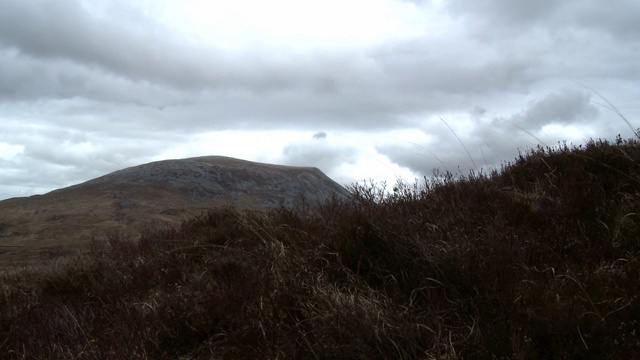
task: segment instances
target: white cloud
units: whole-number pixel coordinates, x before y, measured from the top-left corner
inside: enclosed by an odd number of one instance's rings
[[[623,0],[613,5],[595,0],[531,3],[498,0],[460,1],[394,0],[300,1],[102,0],[6,0],[0,13],[0,198],[31,194],[83,181],[123,167],[160,159],[207,155],[224,155],[257,161],[316,166],[343,184],[370,178],[392,182],[397,178],[429,175],[433,167],[463,172],[474,167],[491,167],[512,159],[518,149],[565,140],[581,142],[587,137],[633,136],[627,124],[584,84],[602,94],[636,127],[640,127],[640,68],[640,26],[633,16],[640,11],[637,1]],[[468,153],[440,118],[444,119],[467,148]]]
[[[24,146],[20,145],[10,144],[4,143],[0,143],[0,159],[13,159],[17,155],[24,152]]]
[[[162,2],[162,9],[156,11],[163,13],[164,21],[202,41],[217,48],[236,51],[248,48],[272,47],[305,51],[321,48],[334,47],[359,47],[375,45],[395,39],[419,36],[426,30],[434,27],[424,21],[428,14],[414,4],[385,0],[311,0],[302,2],[293,0],[255,1],[246,0],[220,1],[213,2],[202,0]]]

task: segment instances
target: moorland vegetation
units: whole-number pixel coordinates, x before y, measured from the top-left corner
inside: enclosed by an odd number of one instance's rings
[[[593,140],[578,146],[564,145],[529,150],[495,171],[465,175],[437,174],[414,184],[400,183],[388,188],[381,184],[352,185],[350,201],[331,201],[318,208],[277,209],[262,212],[220,207],[183,223],[179,228],[155,228],[134,239],[112,234],[108,243],[95,243],[90,252],[69,262],[54,262],[42,269],[7,273],[0,278],[0,357],[7,359],[371,359],[377,358],[412,359],[484,358],[525,359],[577,358],[583,359],[640,358],[640,145],[637,139],[625,140],[619,137],[615,141]]]

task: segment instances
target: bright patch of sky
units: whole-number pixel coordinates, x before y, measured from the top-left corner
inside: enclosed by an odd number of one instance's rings
[[[225,0],[212,2],[205,0],[186,0],[180,1],[149,2],[146,6],[149,12],[161,14],[162,21],[184,33],[215,47],[226,50],[239,50],[257,48],[281,48],[299,50],[313,50],[338,47],[360,48],[383,44],[389,41],[417,37],[428,31],[437,31],[435,16],[431,16],[413,3],[384,0],[312,0],[306,1],[284,0],[261,1],[245,0]]]

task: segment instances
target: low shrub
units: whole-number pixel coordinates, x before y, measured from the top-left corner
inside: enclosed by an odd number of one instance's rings
[[[598,140],[576,147],[537,148],[490,174],[474,173],[460,178],[445,173],[412,185],[400,182],[390,189],[374,184],[351,186],[352,200],[332,201],[308,212],[281,208],[266,212],[218,208],[184,223],[178,228],[151,229],[136,240],[113,236],[106,246],[96,246],[93,251],[74,261],[33,272],[6,274],[0,279],[0,355],[8,359],[75,358],[79,359],[260,358],[368,359],[373,358],[532,358],[640,358],[640,274],[640,220],[640,148],[637,141],[617,139],[614,143]]]

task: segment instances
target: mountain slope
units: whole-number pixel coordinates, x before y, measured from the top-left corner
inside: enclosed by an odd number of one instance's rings
[[[137,235],[146,227],[163,223],[178,224],[187,217],[203,212],[208,208],[224,205],[232,205],[241,209],[266,209],[280,206],[317,205],[335,196],[340,198],[348,196],[347,191],[316,168],[286,166],[258,163],[218,156],[209,156],[176,160],[160,161],[123,169],[77,185],[26,198],[16,198],[0,201],[0,266],[23,261],[31,262],[51,252],[65,251],[87,245],[93,238],[100,240],[111,234]]]

